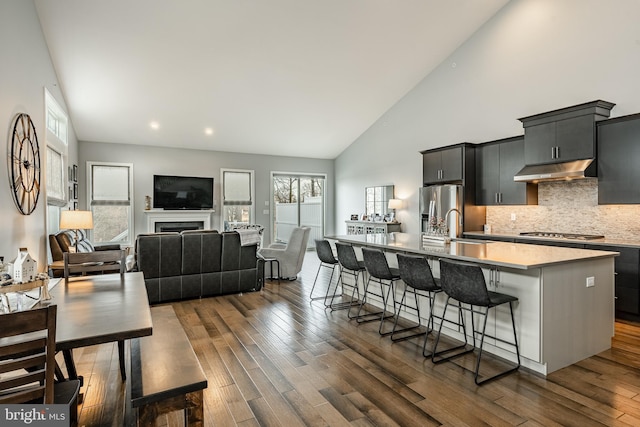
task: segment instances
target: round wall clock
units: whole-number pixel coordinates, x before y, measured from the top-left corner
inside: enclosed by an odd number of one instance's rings
[[[8,170],[11,188],[12,189],[14,201],[19,211],[24,215],[28,215],[33,212],[37,204],[40,192],[41,175],[39,146],[35,127],[29,115],[22,113],[16,116],[13,126],[8,156]]]

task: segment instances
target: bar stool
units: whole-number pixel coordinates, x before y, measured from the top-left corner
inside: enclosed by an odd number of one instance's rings
[[[320,264],[310,293],[310,300],[315,300],[324,299],[325,303],[328,298],[336,265],[338,264],[338,260],[334,256],[330,243],[326,240],[321,240],[315,239],[315,246],[317,255],[320,260]],[[331,270],[330,276],[326,291],[325,296],[320,296],[314,297],[313,294],[320,272],[323,267]]]
[[[518,369],[520,365],[520,357],[515,326],[512,303],[519,300],[515,297],[497,292],[491,292],[487,288],[483,273],[479,265],[466,262],[440,259],[441,286],[447,297],[443,314],[444,319],[450,299],[455,299],[460,303],[469,305],[469,308],[459,304],[459,307],[471,313],[472,325],[473,347],[446,357],[438,357],[451,351],[450,349],[438,352],[437,349],[443,322],[441,322],[432,355],[432,362],[439,363],[473,351],[475,347],[475,333],[480,333],[481,337],[474,375],[474,381],[478,386],[492,380],[501,377]],[[515,366],[479,381],[479,373],[485,335],[492,338],[515,347],[518,362]],[[514,343],[485,334],[489,309],[509,303],[514,337]],[[482,332],[476,332],[473,318],[474,313],[485,317]],[[485,307],[485,311],[473,309],[475,307]],[[466,331],[465,340],[463,348],[467,345]]]
[[[351,245],[336,242],[337,257],[339,264],[339,278],[329,303],[324,305],[332,310],[349,309],[348,316],[351,320],[351,306],[358,306],[358,301],[360,297],[358,284],[359,278],[362,275],[364,283],[364,276],[365,269],[364,262],[357,259],[354,249]],[[336,297],[338,296],[337,292],[339,287],[338,283],[342,289],[342,293],[344,293],[344,286],[352,286],[351,298],[349,301],[336,303],[334,302]],[[354,277],[354,284],[345,283],[344,278],[345,274]],[[357,292],[357,298],[354,297]]]
[[[396,314],[394,325],[391,336],[391,341],[399,341],[425,335],[425,340],[423,348],[423,355],[425,355],[428,334],[433,330],[433,310],[436,294],[442,291],[439,284],[439,279],[434,278],[426,257],[398,254],[397,257],[400,277],[405,284],[405,288]],[[427,322],[427,330],[424,332],[417,332],[407,335],[396,337],[396,333],[407,332],[421,328],[421,321],[420,310],[418,300],[419,291],[424,292],[429,299],[429,316]],[[398,330],[397,326],[402,306],[415,310],[418,320],[418,324],[414,326]],[[415,306],[409,306],[404,303],[407,292],[413,293]]]
[[[382,251],[363,247],[362,251],[365,265],[369,278],[366,283],[364,290],[364,295],[359,307],[356,318],[359,323],[376,320],[378,315],[380,320],[379,333],[381,336],[390,335],[392,331],[383,332],[383,327],[386,319],[394,318],[396,310],[395,291],[394,283],[400,279],[399,270],[396,268],[390,268],[385,255]],[[360,314],[364,305],[366,304],[367,294],[381,297],[383,302],[382,310],[377,312],[372,313]],[[393,314],[387,315],[387,304],[390,296],[393,303]],[[379,295],[370,289],[372,281],[378,283],[380,287]],[[385,286],[388,287],[385,295]]]

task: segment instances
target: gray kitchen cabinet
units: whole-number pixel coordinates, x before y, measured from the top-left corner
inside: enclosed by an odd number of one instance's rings
[[[624,315],[640,315],[640,249],[634,248],[603,245],[591,245],[587,244],[584,248],[588,249],[620,252],[619,256],[614,258],[615,278],[615,303],[616,315],[619,317],[628,317],[634,320],[638,320],[638,318],[630,317]]]
[[[565,162],[576,160],[594,158],[596,154],[596,137],[595,122],[607,118],[611,109],[615,104],[599,100],[519,119],[525,128],[525,164],[530,165]]]
[[[518,136],[481,144],[476,147],[476,205],[516,205],[537,204],[537,185],[523,182],[516,182],[512,179],[516,173],[524,167],[524,136]]]
[[[459,145],[454,147],[439,149],[423,151],[423,185],[455,182],[463,180],[463,166],[464,162],[463,153],[463,146]]]
[[[640,204],[640,169],[638,165],[640,161],[640,114],[636,114],[603,121],[597,124],[598,153],[597,157],[598,183],[598,204]]]

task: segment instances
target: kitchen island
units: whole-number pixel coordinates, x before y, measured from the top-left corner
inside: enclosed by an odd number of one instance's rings
[[[492,242],[455,240],[447,244],[423,244],[420,236],[403,233],[372,235],[344,235],[326,237],[329,239],[351,244],[355,247],[374,247],[385,251],[391,266],[397,262],[394,253],[405,253],[424,256],[429,259],[435,277],[439,276],[438,258],[447,258],[479,263],[482,267],[489,290],[517,296],[518,300],[514,307],[517,334],[523,366],[544,375],[610,348],[614,329],[614,259],[618,252],[528,245],[505,242]],[[491,335],[506,339],[512,338],[508,307],[497,307],[490,315],[487,328]],[[485,350],[510,360],[515,360],[515,352],[500,342],[486,339]],[[463,338],[459,330],[448,328],[445,322],[442,332],[457,339]],[[436,313],[442,313],[445,296],[439,295],[436,305]],[[459,313],[450,310],[451,320],[455,320]],[[425,307],[420,306],[423,313],[429,313],[425,301]],[[408,320],[413,316],[406,314]],[[381,301],[372,301],[381,305]]]

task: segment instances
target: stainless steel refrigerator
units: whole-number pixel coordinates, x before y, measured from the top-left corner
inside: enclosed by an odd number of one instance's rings
[[[461,237],[463,229],[463,220],[462,216],[463,212],[463,193],[461,185],[446,184],[448,185],[438,185],[423,187],[419,189],[420,199],[421,228],[423,233],[437,234],[446,227],[449,231],[448,236],[452,238]]]

